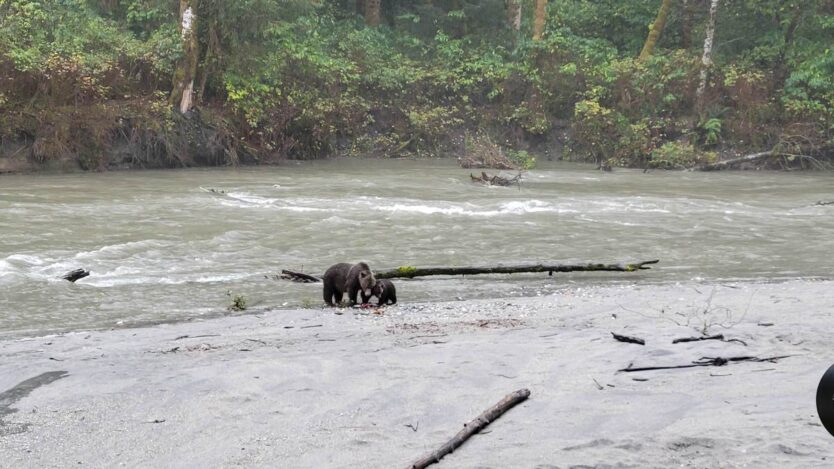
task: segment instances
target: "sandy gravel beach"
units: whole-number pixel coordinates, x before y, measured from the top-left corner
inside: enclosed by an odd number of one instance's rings
[[[819,425],[814,400],[818,379],[834,361],[834,281],[791,281],[783,283],[637,285],[609,287],[571,287],[547,297],[409,304],[388,308],[382,312],[328,309],[276,310],[224,318],[131,329],[70,333],[57,336],[3,340],[0,349],[0,467],[402,467],[446,441],[468,421],[515,389],[530,388],[531,398],[510,411],[435,467],[465,468],[550,467],[833,467],[834,439]],[[625,373],[616,371],[627,366],[683,365],[703,357],[788,356],[775,363],[745,362],[723,366]],[[745,342],[706,341],[672,344],[674,338],[698,335],[705,325],[708,332]],[[642,337],[646,346],[615,342],[610,332]]]

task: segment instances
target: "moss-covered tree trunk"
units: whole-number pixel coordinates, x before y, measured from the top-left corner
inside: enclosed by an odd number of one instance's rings
[[[194,105],[194,83],[197,72],[198,55],[199,53],[197,35],[197,29],[196,0],[180,0],[180,11],[179,20],[183,52],[183,57],[175,71],[173,88],[170,98],[171,104],[184,114],[191,110]]]
[[[365,0],[365,22],[367,26],[371,27],[375,27],[379,25],[381,16],[381,0]]]
[[[522,10],[520,0],[506,0],[506,9],[507,21],[510,28],[516,32],[520,31]]]
[[[641,61],[648,59],[652,54],[657,42],[660,38],[663,30],[667,21],[668,15],[671,9],[672,4],[672,0],[663,0],[657,16],[654,22],[650,28],[650,30],[639,57]]]
[[[533,40],[536,41],[540,41],[544,32],[546,21],[546,14],[547,0],[536,0],[536,5],[534,21]]]
[[[712,65],[712,54],[714,42],[715,27],[717,11],[719,4],[719,0],[711,0],[708,22],[706,28],[699,83],[696,93],[696,112],[700,113],[704,109],[705,103],[704,97],[706,89],[709,72]]]

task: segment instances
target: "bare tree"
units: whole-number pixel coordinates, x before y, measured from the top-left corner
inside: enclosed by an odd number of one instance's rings
[[[714,40],[716,17],[720,0],[711,0],[709,15],[704,43],[704,47],[703,51],[699,85],[696,92],[696,111],[701,112],[704,107],[704,96],[706,89],[709,71],[712,66],[712,55]]]
[[[198,57],[197,20],[195,0],[180,0],[180,7],[179,22],[184,55],[175,72],[174,79],[174,86],[170,99],[171,104],[178,107],[179,111],[184,114],[191,110],[194,105],[194,82],[197,72]]]

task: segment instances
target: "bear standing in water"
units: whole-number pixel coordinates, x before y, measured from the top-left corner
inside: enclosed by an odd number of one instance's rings
[[[323,277],[323,297],[325,302],[331,306],[338,305],[342,300],[343,294],[347,292],[350,305],[356,304],[357,300],[357,294],[361,291],[364,300],[365,295],[371,296],[371,290],[375,286],[376,281],[368,265],[363,262],[355,264],[341,263],[331,266],[325,273]]]
[[[362,299],[363,303],[367,303],[371,296],[376,296],[378,299],[378,306],[397,303],[396,292],[394,285],[390,280],[384,279],[376,280],[376,284],[371,288],[371,295],[366,296],[364,292],[362,294]]]

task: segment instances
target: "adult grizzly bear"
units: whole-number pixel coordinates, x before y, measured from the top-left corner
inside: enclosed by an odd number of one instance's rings
[[[342,300],[343,294],[347,292],[350,305],[357,304],[357,295],[360,291],[365,295],[370,296],[372,288],[376,285],[376,281],[367,263],[360,262],[356,264],[339,263],[332,266],[326,271],[323,277],[323,297],[325,302],[331,306],[338,305]]]

